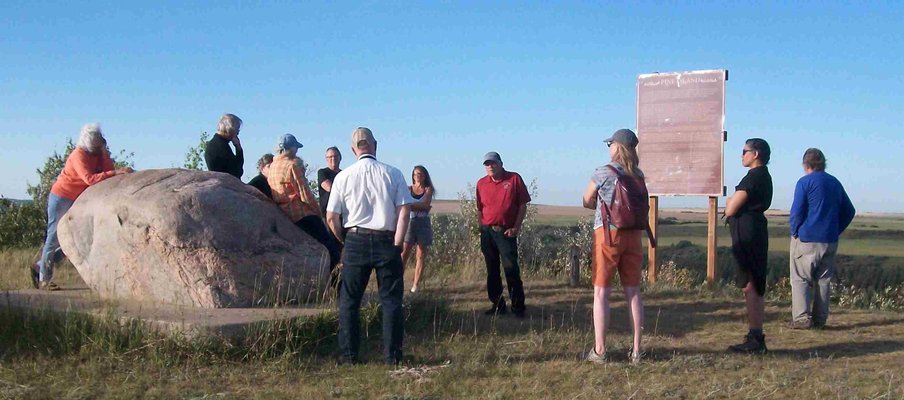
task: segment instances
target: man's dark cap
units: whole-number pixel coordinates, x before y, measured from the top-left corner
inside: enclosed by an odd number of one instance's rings
[[[632,130],[628,129],[620,129],[615,131],[611,137],[603,141],[607,143],[615,142],[619,143],[628,147],[636,147],[639,141],[636,135]]]
[[[501,165],[502,164],[502,160],[500,156],[497,152],[489,152],[485,154],[483,163],[486,165],[486,162],[491,161],[497,162]]]

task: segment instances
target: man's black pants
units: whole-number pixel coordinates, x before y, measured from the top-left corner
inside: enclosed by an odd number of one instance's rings
[[[506,237],[503,230],[487,226],[480,226],[480,246],[485,259],[487,271],[487,291],[489,299],[496,306],[500,305],[503,300],[502,295],[503,291],[500,273],[500,266],[503,268],[513,311],[516,312],[525,310],[525,299],[518,261],[518,252],[517,237]]]
[[[331,270],[336,267],[340,259],[340,248],[338,243],[332,234],[328,230],[322,219],[317,215],[309,215],[299,220],[295,224],[313,238],[323,245],[328,251],[330,259],[330,266]]]

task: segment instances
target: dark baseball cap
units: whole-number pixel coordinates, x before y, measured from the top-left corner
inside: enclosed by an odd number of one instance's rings
[[[502,160],[500,156],[497,152],[489,152],[485,154],[483,163],[486,164],[487,161],[493,161],[502,164]]]
[[[639,142],[639,141],[636,135],[632,130],[628,129],[620,129],[615,131],[611,137],[603,141],[607,143],[616,142],[629,147],[635,147]]]

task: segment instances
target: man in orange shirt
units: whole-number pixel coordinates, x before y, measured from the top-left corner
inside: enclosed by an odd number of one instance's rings
[[[91,186],[113,176],[132,172],[131,168],[114,169],[114,161],[110,158],[106,145],[106,141],[99,125],[93,122],[82,127],[78,143],[68,158],[48,197],[47,216],[48,221],[46,237],[40,260],[35,264],[30,272],[33,286],[45,290],[59,290],[59,286],[52,281],[53,273],[53,264],[61,260],[62,254],[57,236],[57,224],[81,193]]]

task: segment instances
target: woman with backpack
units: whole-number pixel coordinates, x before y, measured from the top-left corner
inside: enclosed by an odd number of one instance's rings
[[[612,289],[614,273],[618,272],[630,310],[629,319],[634,332],[633,348],[627,356],[632,363],[638,363],[642,356],[641,347],[641,336],[643,328],[643,306],[639,288],[641,283],[641,267],[643,258],[641,237],[648,223],[645,215],[649,210],[643,172],[638,167],[639,161],[636,149],[638,139],[634,132],[628,129],[621,129],[605,140],[612,162],[596,169],[593,174],[583,196],[583,204],[585,208],[596,210],[594,226],[592,252],[592,277],[594,289],[593,320],[595,335],[595,345],[583,358],[588,361],[600,364],[607,362],[606,347],[606,334],[610,317],[610,306],[609,299]],[[626,196],[641,200],[647,206],[636,216],[627,214],[628,207],[624,207]],[[625,219],[635,220],[624,224]]]

